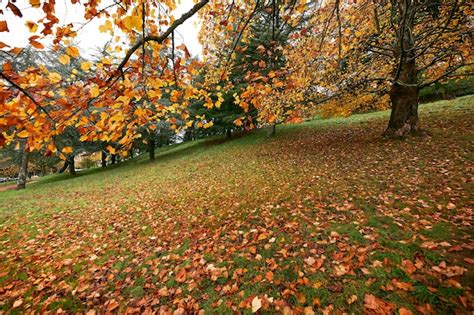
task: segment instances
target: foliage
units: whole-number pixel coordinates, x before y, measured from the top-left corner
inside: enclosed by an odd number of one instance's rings
[[[163,149],[153,164],[140,158],[108,171],[93,169],[73,178],[61,175],[47,177],[31,185],[29,190],[0,192],[0,254],[0,308],[13,312],[107,312],[205,312],[214,313],[287,312],[311,314],[317,312],[378,313],[468,313],[472,308],[472,228],[471,203],[472,169],[466,167],[472,157],[473,96],[460,99],[421,106],[421,114],[434,128],[430,141],[413,137],[403,141],[380,140],[378,129],[385,124],[389,112],[355,115],[347,119],[313,120],[298,125],[284,126],[276,137],[269,140],[259,131],[242,138],[226,142],[219,138],[185,143]]]

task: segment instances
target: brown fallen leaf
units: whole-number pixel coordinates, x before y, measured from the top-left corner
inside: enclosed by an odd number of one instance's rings
[[[413,290],[413,286],[412,283],[407,282],[403,282],[399,281],[396,279],[392,279],[392,284],[397,288],[406,291],[411,291]]]
[[[399,315],[411,315],[413,314],[412,311],[411,311],[408,309],[402,307],[402,308],[399,309]]]
[[[464,258],[464,261],[469,264],[474,265],[474,259],[470,258],[466,258],[468,257]]]
[[[107,302],[106,310],[109,312],[110,312],[114,310],[119,307],[120,303],[113,299]]]
[[[180,269],[176,275],[176,280],[178,283],[182,283],[186,281],[186,271],[183,267],[182,269]]]
[[[371,314],[392,314],[394,308],[394,304],[392,303],[386,302],[378,298],[371,294],[365,294],[364,301],[364,306],[367,312]]]
[[[273,281],[273,273],[272,271],[268,271],[266,274],[266,279],[269,281]]]

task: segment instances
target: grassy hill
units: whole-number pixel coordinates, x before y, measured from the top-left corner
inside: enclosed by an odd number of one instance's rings
[[[92,170],[74,178],[64,175],[49,176],[21,191],[0,192],[0,310],[22,313],[28,310],[63,310],[69,312],[143,312],[150,310],[226,313],[255,311],[269,313],[291,310],[296,313],[335,311],[409,314],[413,312],[466,313],[473,308],[473,230],[472,226],[474,123],[474,96],[423,105],[420,112],[422,126],[431,132],[432,136],[395,141],[381,138],[389,113],[381,112],[278,127],[276,137],[267,140],[262,130],[233,140],[213,139],[182,144],[158,152],[156,161],[150,162],[143,158],[105,170]]]

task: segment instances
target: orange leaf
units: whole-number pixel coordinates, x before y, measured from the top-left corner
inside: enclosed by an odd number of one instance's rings
[[[73,148],[70,146],[66,146],[68,147],[64,147],[62,150],[63,153],[68,154],[73,152]]]
[[[268,271],[266,274],[266,278],[268,281],[272,281],[273,279],[273,273],[272,271]]]
[[[34,40],[30,40],[30,44],[34,47],[38,49],[44,49],[44,45],[41,43]]]
[[[371,294],[365,294],[364,301],[364,306],[367,310],[371,310],[378,314],[392,314],[392,312],[394,308],[394,304],[386,302],[378,298]]]
[[[176,280],[178,283],[182,283],[186,281],[186,271],[183,267],[183,269],[179,270],[177,274],[176,275]]]
[[[399,309],[399,315],[411,315],[413,314],[412,311],[411,311],[407,309],[402,307],[402,308]]]
[[[0,32],[9,32],[8,26],[6,21],[0,21]]]
[[[116,152],[115,148],[109,145],[106,147],[106,148],[110,154],[115,154]]]
[[[18,137],[23,138],[27,138],[29,136],[29,132],[26,130],[24,130],[17,134]]]

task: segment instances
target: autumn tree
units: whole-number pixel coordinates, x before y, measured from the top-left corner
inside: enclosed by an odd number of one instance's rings
[[[26,69],[16,69],[10,61],[3,62],[0,71],[0,101],[5,105],[0,108],[1,146],[20,138],[28,140],[26,146],[29,151],[45,149],[47,154],[56,154],[66,159],[70,149],[60,153],[54,139],[73,126],[77,131],[81,142],[96,143],[115,143],[116,147],[108,146],[112,155],[118,153],[126,155],[135,139],[141,137],[141,127],[150,122],[164,121],[177,131],[185,126],[190,117],[186,109],[191,99],[201,98],[209,103],[211,98],[191,85],[190,77],[199,67],[198,61],[186,63],[190,57],[188,53],[178,54],[178,50],[188,51],[184,45],[175,45],[174,34],[176,28],[209,3],[204,0],[198,2],[178,19],[171,14],[176,7],[175,1],[167,1],[158,3],[146,1],[117,1],[105,7],[93,0],[82,4],[71,0],[72,5],[82,5],[85,10],[84,18],[86,23],[96,18],[105,18],[104,24],[99,27],[100,31],[111,35],[114,40],[107,50],[109,54],[94,62],[80,61],[80,50],[71,43],[84,24],[61,25],[54,1],[41,2],[35,1],[31,2],[33,8],[44,13],[45,17],[35,21],[28,21],[27,26],[33,34],[29,39],[30,44],[37,49],[44,49],[43,39],[48,38],[53,41],[53,49],[59,53],[58,61],[64,65],[75,65],[69,74],[63,74],[42,65],[31,66]],[[0,46],[8,55],[17,56],[23,49],[11,47],[9,43],[1,42]],[[7,9],[20,17],[23,13],[12,1],[8,1]],[[7,21],[0,21],[0,32],[9,32]],[[87,75],[79,79],[76,74],[79,69]],[[163,104],[163,95],[168,96],[168,103]],[[128,42],[129,46],[122,44]],[[62,52],[61,45],[65,47]]]
[[[385,135],[390,136],[402,136],[419,131],[418,104],[418,93],[420,89],[450,77],[456,76],[467,65],[472,65],[472,44],[471,29],[469,20],[470,8],[467,2],[459,1],[401,1],[383,1],[331,2],[316,6],[308,30],[302,34],[294,47],[289,47],[287,54],[292,66],[288,71],[288,75],[295,84],[293,91],[309,107],[331,101],[335,109],[339,106],[356,107],[363,103],[376,103],[385,100],[384,95],[390,100],[392,111]]]
[[[286,62],[282,52],[287,44],[289,35],[300,27],[304,17],[304,12],[307,7],[306,1],[289,1],[269,0],[267,1],[235,1],[219,8],[227,13],[227,17],[221,20],[215,19],[211,20],[210,15],[204,17],[203,29],[208,33],[212,34],[209,40],[204,43],[204,60],[209,63],[219,65],[207,74],[208,80],[216,82],[227,82],[224,86],[226,91],[239,88],[233,95],[235,104],[243,108],[244,114],[233,122],[238,126],[245,125],[249,128],[262,125],[271,125],[270,135],[274,133],[274,127],[277,122],[290,120],[295,115],[292,106],[284,106],[280,100],[271,97],[271,92],[280,90],[284,87],[282,69]],[[216,16],[226,16],[217,11]],[[254,110],[257,114],[253,115]]]

